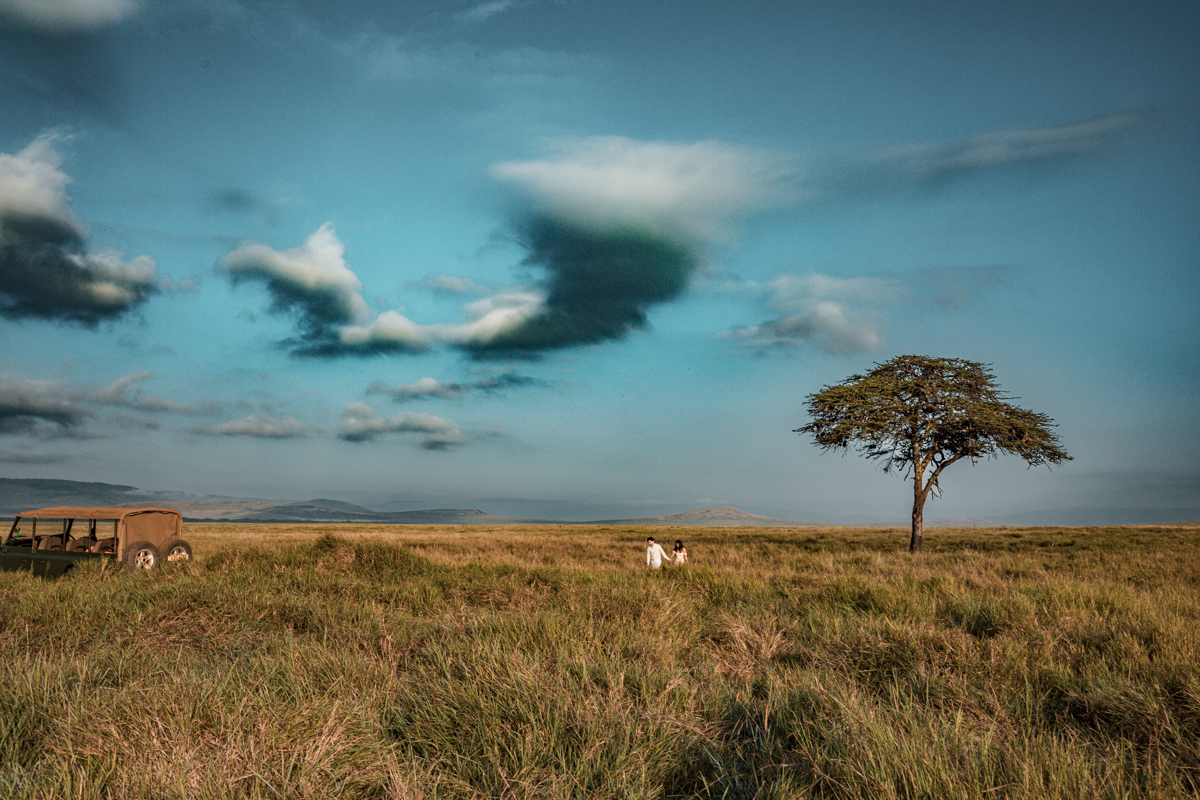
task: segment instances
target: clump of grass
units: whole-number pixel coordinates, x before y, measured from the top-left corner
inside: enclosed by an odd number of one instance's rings
[[[468,529],[463,527],[273,526],[244,531],[215,526],[189,531],[199,561],[148,575],[95,567],[56,582],[0,573],[0,797],[95,797],[600,798],[633,797],[1022,798],[1199,796],[1200,785],[1200,530],[1188,529],[939,530],[920,559],[903,554],[903,536],[859,529],[692,529],[655,535],[687,539],[694,564],[650,574],[642,563],[646,529],[586,527]]]

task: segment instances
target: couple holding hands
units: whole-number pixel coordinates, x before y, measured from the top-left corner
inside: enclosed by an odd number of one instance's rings
[[[674,548],[670,555],[666,553],[653,537],[648,537],[647,543],[646,560],[647,566],[659,570],[665,562],[672,565],[679,565],[687,563],[688,557],[687,551],[681,540],[676,540]]]

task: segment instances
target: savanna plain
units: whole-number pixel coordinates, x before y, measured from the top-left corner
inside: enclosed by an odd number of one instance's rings
[[[923,554],[910,557],[904,530],[852,528],[660,528],[581,526],[476,527],[194,524],[186,527],[197,558],[147,575],[94,566],[53,582],[15,573],[0,573],[0,798],[1061,798],[1200,797],[1200,527],[928,529]],[[693,563],[651,574],[643,565],[646,535],[687,544]]]

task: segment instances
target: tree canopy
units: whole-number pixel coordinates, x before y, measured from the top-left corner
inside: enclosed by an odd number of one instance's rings
[[[911,552],[920,552],[923,535],[923,507],[930,494],[940,495],[939,477],[948,466],[966,457],[972,463],[1004,453],[1019,456],[1031,466],[1054,465],[1071,459],[1052,430],[1054,424],[1048,416],[1011,405],[995,383],[995,377],[986,365],[961,359],[909,355],[892,358],[864,375],[856,375],[805,398],[812,421],[794,432],[812,435],[819,448],[847,450],[852,446],[867,458],[881,461],[884,473],[897,470],[914,480]]]

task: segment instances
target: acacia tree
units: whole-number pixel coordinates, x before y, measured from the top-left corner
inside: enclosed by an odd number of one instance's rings
[[[921,552],[923,533],[923,508],[930,494],[940,496],[939,478],[947,467],[965,457],[973,463],[1005,453],[1021,457],[1031,466],[1056,465],[1070,458],[1051,429],[1054,424],[1048,416],[1010,405],[995,383],[995,378],[986,365],[959,359],[910,356],[897,356],[864,375],[853,375],[837,386],[829,386],[805,399],[812,422],[794,432],[813,435],[816,444],[826,450],[846,450],[852,445],[867,458],[881,460],[883,472],[899,471],[905,478],[912,477],[914,494],[910,553]]]

